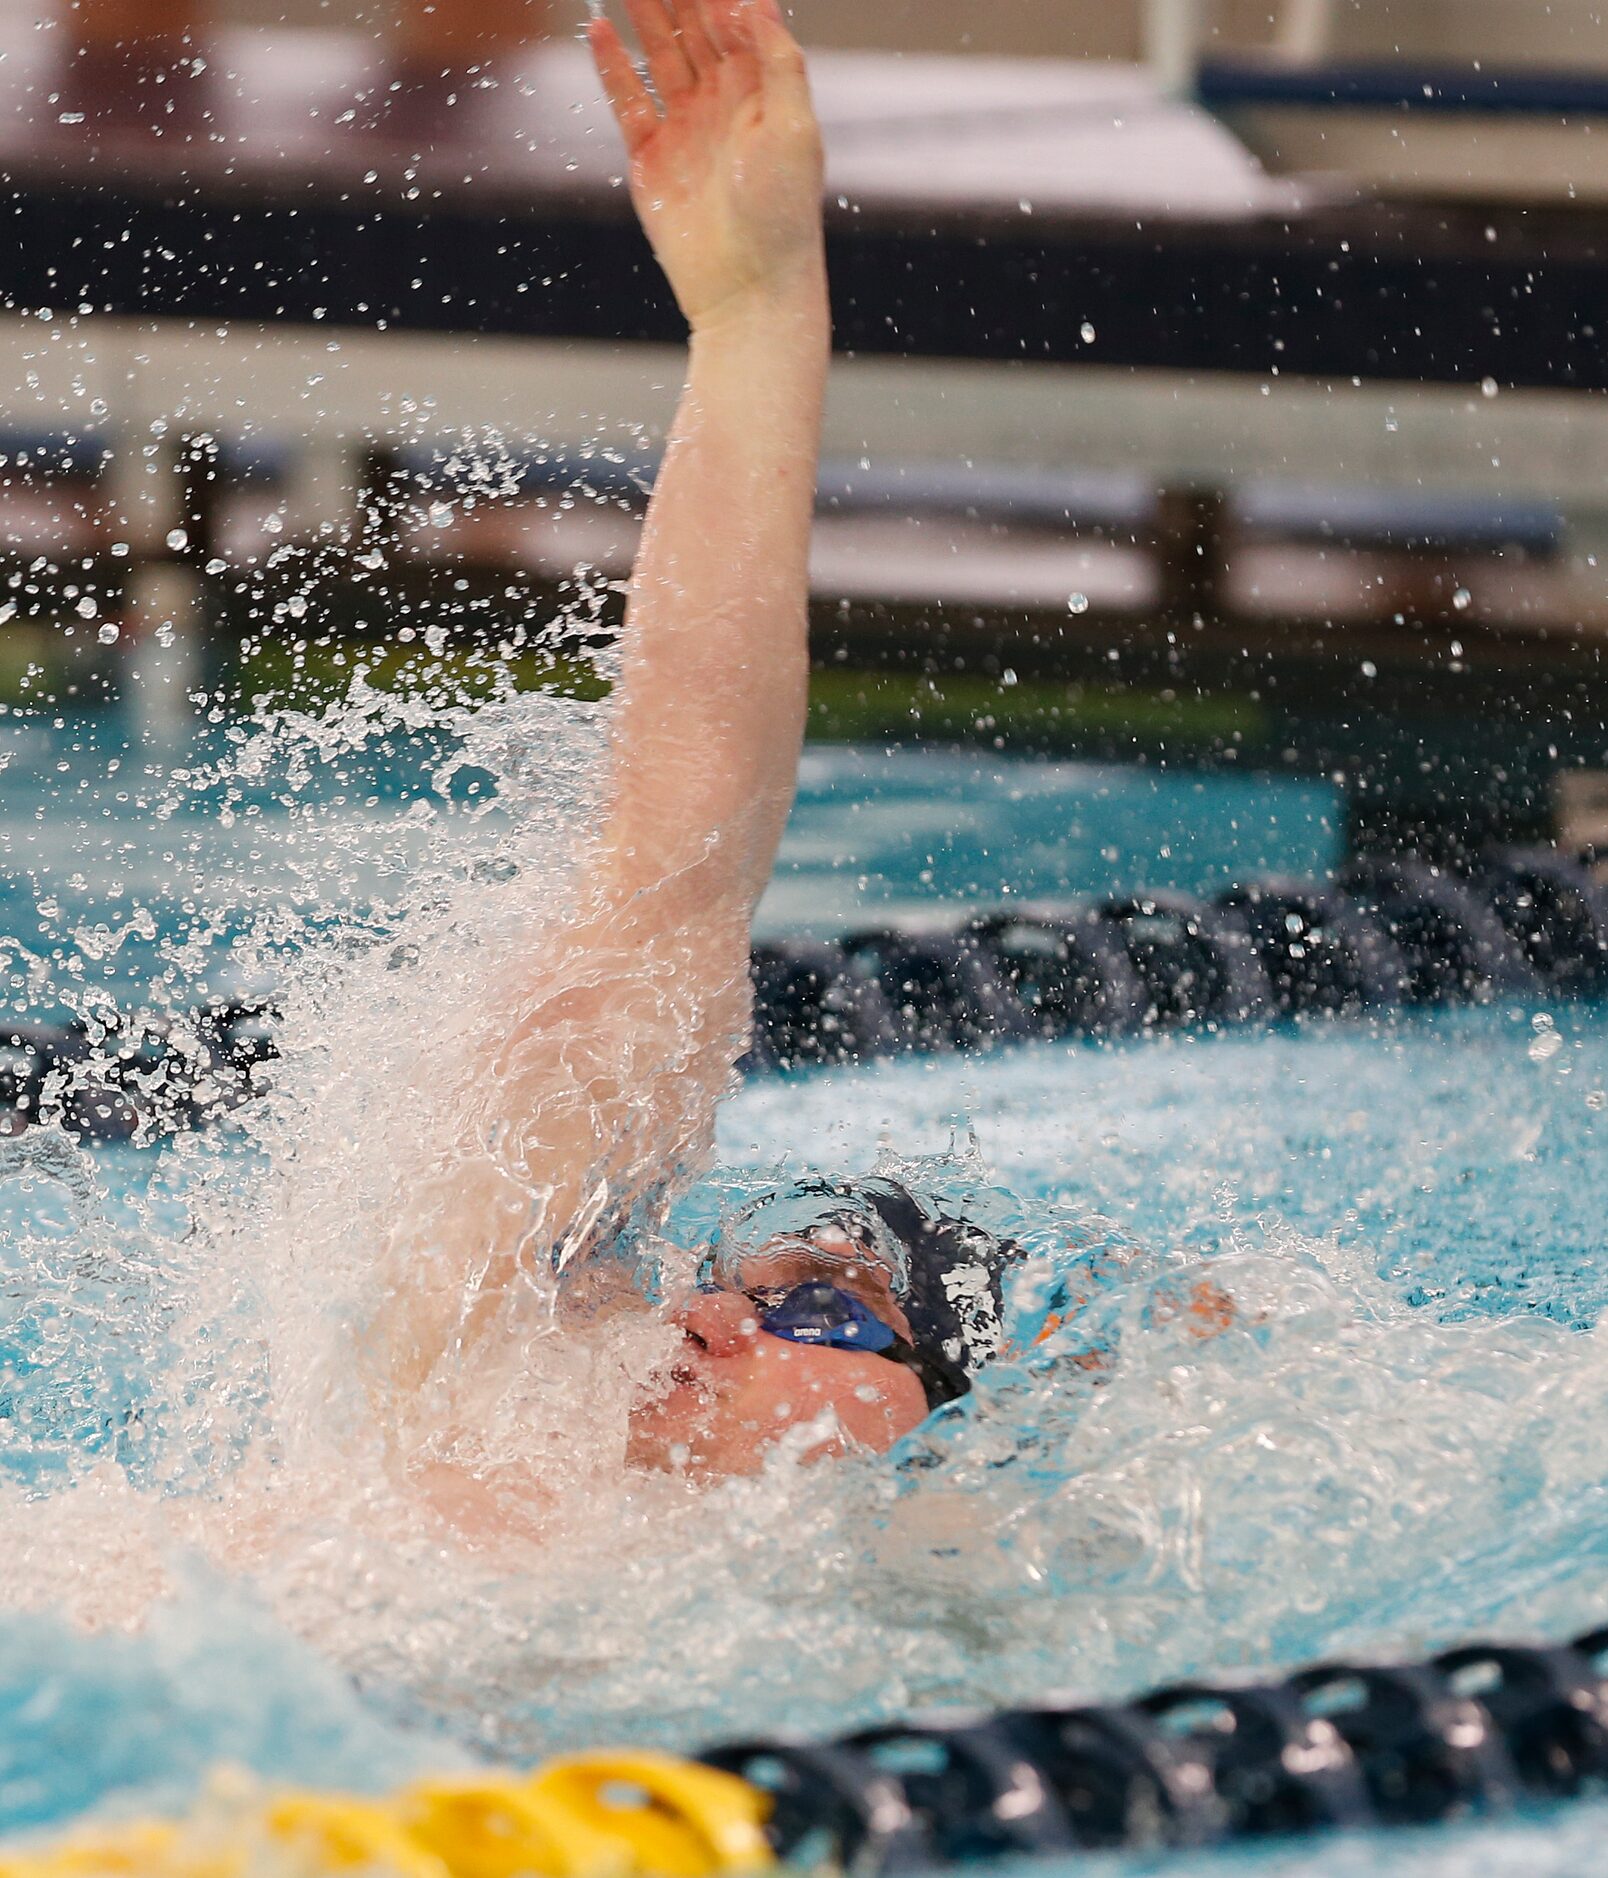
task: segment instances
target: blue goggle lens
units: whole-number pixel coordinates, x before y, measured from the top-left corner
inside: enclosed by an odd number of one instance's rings
[[[758,1308],[759,1326],[766,1333],[790,1342],[883,1355],[899,1341],[898,1334],[855,1297],[826,1281],[811,1281],[781,1292],[756,1291],[749,1294]]]

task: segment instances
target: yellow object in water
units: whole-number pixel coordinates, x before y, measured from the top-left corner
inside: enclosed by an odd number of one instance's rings
[[[215,1825],[198,1829],[166,1823],[140,1823],[100,1834],[78,1836],[40,1852],[0,1861],[0,1878],[256,1878],[325,1878],[325,1874],[354,1873],[384,1874],[384,1878],[457,1878],[457,1871],[410,1837],[384,1805],[340,1796],[288,1794],[239,1819],[221,1834]]]
[[[191,1856],[182,1848],[180,1829],[170,1823],[140,1822],[114,1832],[78,1835],[38,1853],[0,1858],[0,1878],[239,1878],[240,1866],[236,1859],[203,1854]]]
[[[262,1819],[265,1837],[285,1858],[289,1870],[299,1873],[381,1872],[388,1878],[456,1878],[456,1870],[412,1837],[388,1805],[342,1796],[291,1794],[271,1802]]]
[[[761,1827],[771,1805],[767,1796],[733,1776],[662,1753],[622,1752],[571,1756],[547,1764],[528,1777],[496,1776],[421,1782],[388,1801],[293,1792],[271,1796],[214,1788],[222,1810],[203,1811],[188,1824],[142,1823],[62,1841],[53,1847],[0,1860],[0,1878],[287,1878],[327,1878],[331,1874],[383,1874],[383,1878],[717,1878],[762,1872],[776,1863]]]
[[[636,1872],[660,1878],[714,1878],[714,1874],[760,1871],[776,1863],[762,1827],[771,1805],[767,1796],[735,1776],[669,1755],[643,1751],[573,1755],[546,1763],[528,1782],[530,1792],[559,1803],[590,1827],[630,1846]]]
[[[630,1845],[616,1835],[599,1831],[559,1800],[535,1791],[528,1780],[505,1776],[471,1780],[422,1782],[398,1796],[397,1817],[413,1840],[439,1857],[455,1878],[633,1878],[638,1868]]]

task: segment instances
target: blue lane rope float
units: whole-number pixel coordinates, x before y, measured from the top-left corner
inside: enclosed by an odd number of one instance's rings
[[[238,1776],[215,1786],[188,1820],[142,1820],[0,1852],[0,1878],[107,1878],[244,1878],[267,1855],[276,1870],[319,1873],[374,1867],[431,1878],[712,1878],[789,1867],[864,1878],[1026,1857],[1194,1849],[1323,1833],[1464,1822],[1522,1806],[1608,1792],[1608,1628],[1561,1646],[1474,1643],[1410,1663],[1325,1663],[1270,1680],[1186,1681],[1121,1704],[1054,1702],[993,1714],[937,1714],[857,1731],[829,1743],[786,1737],[719,1745],[691,1759],[630,1748],[566,1755],[528,1772],[488,1772],[423,1781],[385,1798],[257,1789]]]
[[[872,926],[834,941],[793,937],[759,945],[752,955],[756,1024],[748,1072],[848,1064],[913,1052],[980,1051],[1029,1040],[1132,1036],[1181,1027],[1211,1030],[1287,1018],[1366,1013],[1514,996],[1572,998],[1608,995],[1608,887],[1583,863],[1551,850],[1498,849],[1456,874],[1410,858],[1361,857],[1327,886],[1275,878],[1228,890],[1212,902],[1169,891],[1085,904],[1024,904],[918,930]],[[0,1133],[55,1119],[81,1137],[103,1141],[148,1140],[222,1116],[259,1089],[275,1053],[272,1010],[260,1002],[217,1005],[183,1020],[129,1020],[101,1031],[0,1019]]]

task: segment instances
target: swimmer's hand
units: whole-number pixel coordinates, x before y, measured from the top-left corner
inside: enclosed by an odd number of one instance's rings
[[[802,54],[783,21],[779,0],[626,0],[629,17],[642,43],[651,89],[642,80],[613,24],[600,18],[590,26],[591,47],[626,145],[633,202],[680,306],[695,334],[758,310],[781,310],[794,292],[820,296],[824,287],[821,202],[822,152]]]

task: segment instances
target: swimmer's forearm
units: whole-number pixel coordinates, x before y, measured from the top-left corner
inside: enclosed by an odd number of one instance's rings
[[[741,892],[750,910],[767,880],[792,796],[806,708],[809,547],[830,339],[824,263],[813,258],[791,277],[729,306],[692,335],[689,376],[650,508],[631,585],[615,729],[615,794],[608,831],[608,864],[620,885],[649,884],[707,859],[724,888]]]

